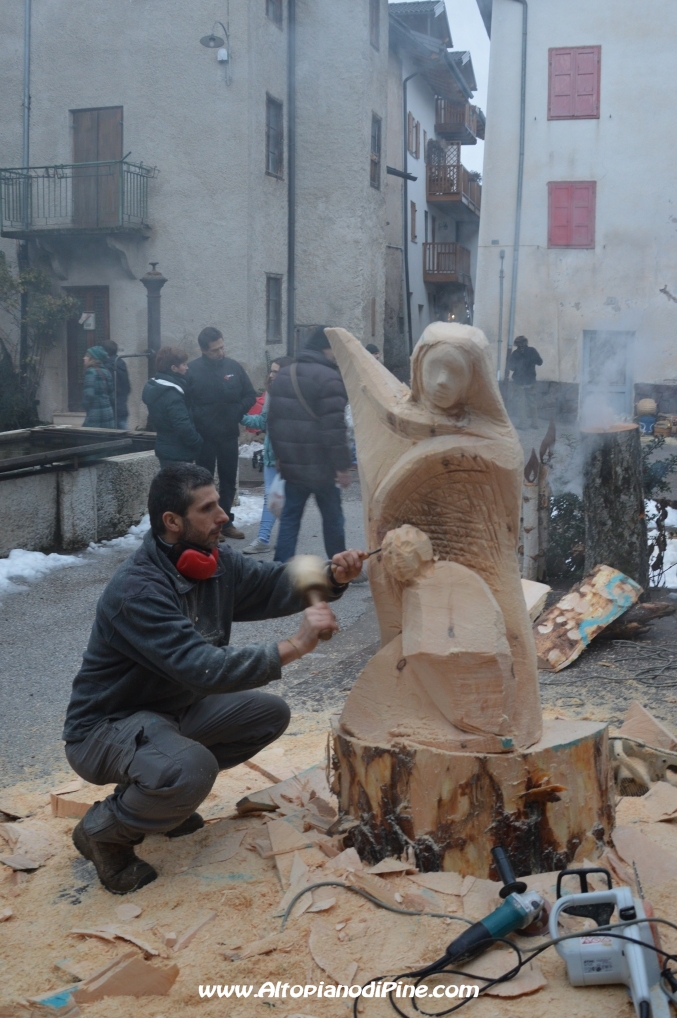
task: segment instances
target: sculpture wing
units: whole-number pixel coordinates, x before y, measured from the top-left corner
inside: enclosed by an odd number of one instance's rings
[[[399,408],[409,395],[409,389],[369,353],[355,337],[344,329],[330,327],[326,332],[337,360],[347,392],[353,418],[363,501],[366,513],[373,494],[381,481],[398,459],[415,445],[415,440],[393,432],[393,423],[399,415]]]

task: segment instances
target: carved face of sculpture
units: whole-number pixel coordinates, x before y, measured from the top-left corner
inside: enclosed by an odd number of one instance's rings
[[[464,351],[455,347],[449,343],[435,343],[423,353],[421,376],[423,400],[437,410],[448,411],[465,402],[472,378],[472,365]]]

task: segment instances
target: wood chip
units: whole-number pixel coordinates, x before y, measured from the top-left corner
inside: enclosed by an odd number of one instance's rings
[[[135,918],[141,915],[143,910],[138,906],[131,903],[127,903],[119,906],[116,910],[116,915],[120,920],[125,921]]]
[[[422,886],[439,893],[457,896],[461,896],[464,879],[460,874],[453,872],[431,872],[429,873],[417,873],[411,876],[409,879]]]
[[[145,961],[132,951],[113,961],[107,966],[91,976],[72,991],[72,998],[78,1003],[88,1003],[112,996],[151,996],[168,994],[179,973],[179,968],[176,964],[161,967]]]
[[[93,929],[71,929],[68,934],[96,938],[112,941],[119,939],[131,943],[138,947],[146,954],[150,956],[159,956],[160,952],[152,946],[123,930],[111,925],[103,925]]]
[[[675,878],[675,856],[661,848],[645,835],[632,827],[617,827],[612,833],[613,845],[623,861],[632,868],[633,862],[637,867],[640,879],[645,890],[648,886],[657,887]]]
[[[407,862],[403,862],[395,858],[387,857],[373,866],[368,868],[366,872],[382,875],[387,874],[409,874],[417,872],[417,867]]]
[[[652,822],[670,821],[677,818],[677,788],[665,781],[658,781],[641,800]]]
[[[11,908],[8,907],[0,910],[0,923],[9,920],[14,914]]]
[[[326,868],[339,872],[344,872],[349,870],[356,871],[362,871],[364,868],[357,851],[351,847],[343,851],[333,858],[329,859],[326,863]]]
[[[38,869],[41,863],[23,854],[18,853],[14,855],[0,856],[0,862],[16,871],[32,871]]]
[[[236,855],[239,850],[245,835],[246,831],[234,831],[212,842],[192,860],[191,866],[198,867],[227,861]]]
[[[212,911],[197,923],[191,927],[179,937],[174,947],[175,952],[185,949],[192,941],[197,934],[202,930],[204,926],[215,918],[217,913]]]
[[[659,721],[637,701],[632,701],[628,710],[625,720],[618,733],[627,737],[639,739],[652,746],[668,750],[677,750],[677,738]]]

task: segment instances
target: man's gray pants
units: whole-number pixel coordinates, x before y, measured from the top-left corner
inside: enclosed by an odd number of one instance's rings
[[[88,811],[83,823],[87,834],[95,841],[123,844],[138,843],[145,834],[170,832],[192,814],[209,793],[220,770],[230,768],[248,759],[279,737],[286,730],[290,717],[289,707],[282,698],[259,690],[207,696],[177,716],[140,711],[122,720],[107,720],[97,725],[84,741],[65,745],[65,752],[72,769],[88,782],[99,785],[117,783],[116,791]]]

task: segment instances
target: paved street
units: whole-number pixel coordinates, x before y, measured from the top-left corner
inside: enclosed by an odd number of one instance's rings
[[[3,720],[0,744],[0,787],[66,767],[60,735],[72,680],[78,669],[89,634],[98,597],[113,572],[129,552],[110,548],[95,554],[83,553],[77,566],[56,571],[27,586],[22,593],[4,594],[0,602],[0,642],[2,646],[2,678],[0,682],[0,716]],[[276,690],[286,695],[294,709],[307,711],[340,708],[344,691],[372,652],[377,636],[369,589],[367,583],[352,586],[335,609],[343,632],[329,644],[320,645],[316,654],[290,666]],[[234,626],[233,643],[238,644],[281,638],[294,630],[295,620],[290,618],[260,623],[245,623]],[[362,508],[357,480],[344,499],[348,545],[363,546]],[[313,503],[307,509],[297,550],[322,554],[321,520]],[[232,542],[237,547],[246,545],[257,533],[257,524],[246,525],[247,542]]]

